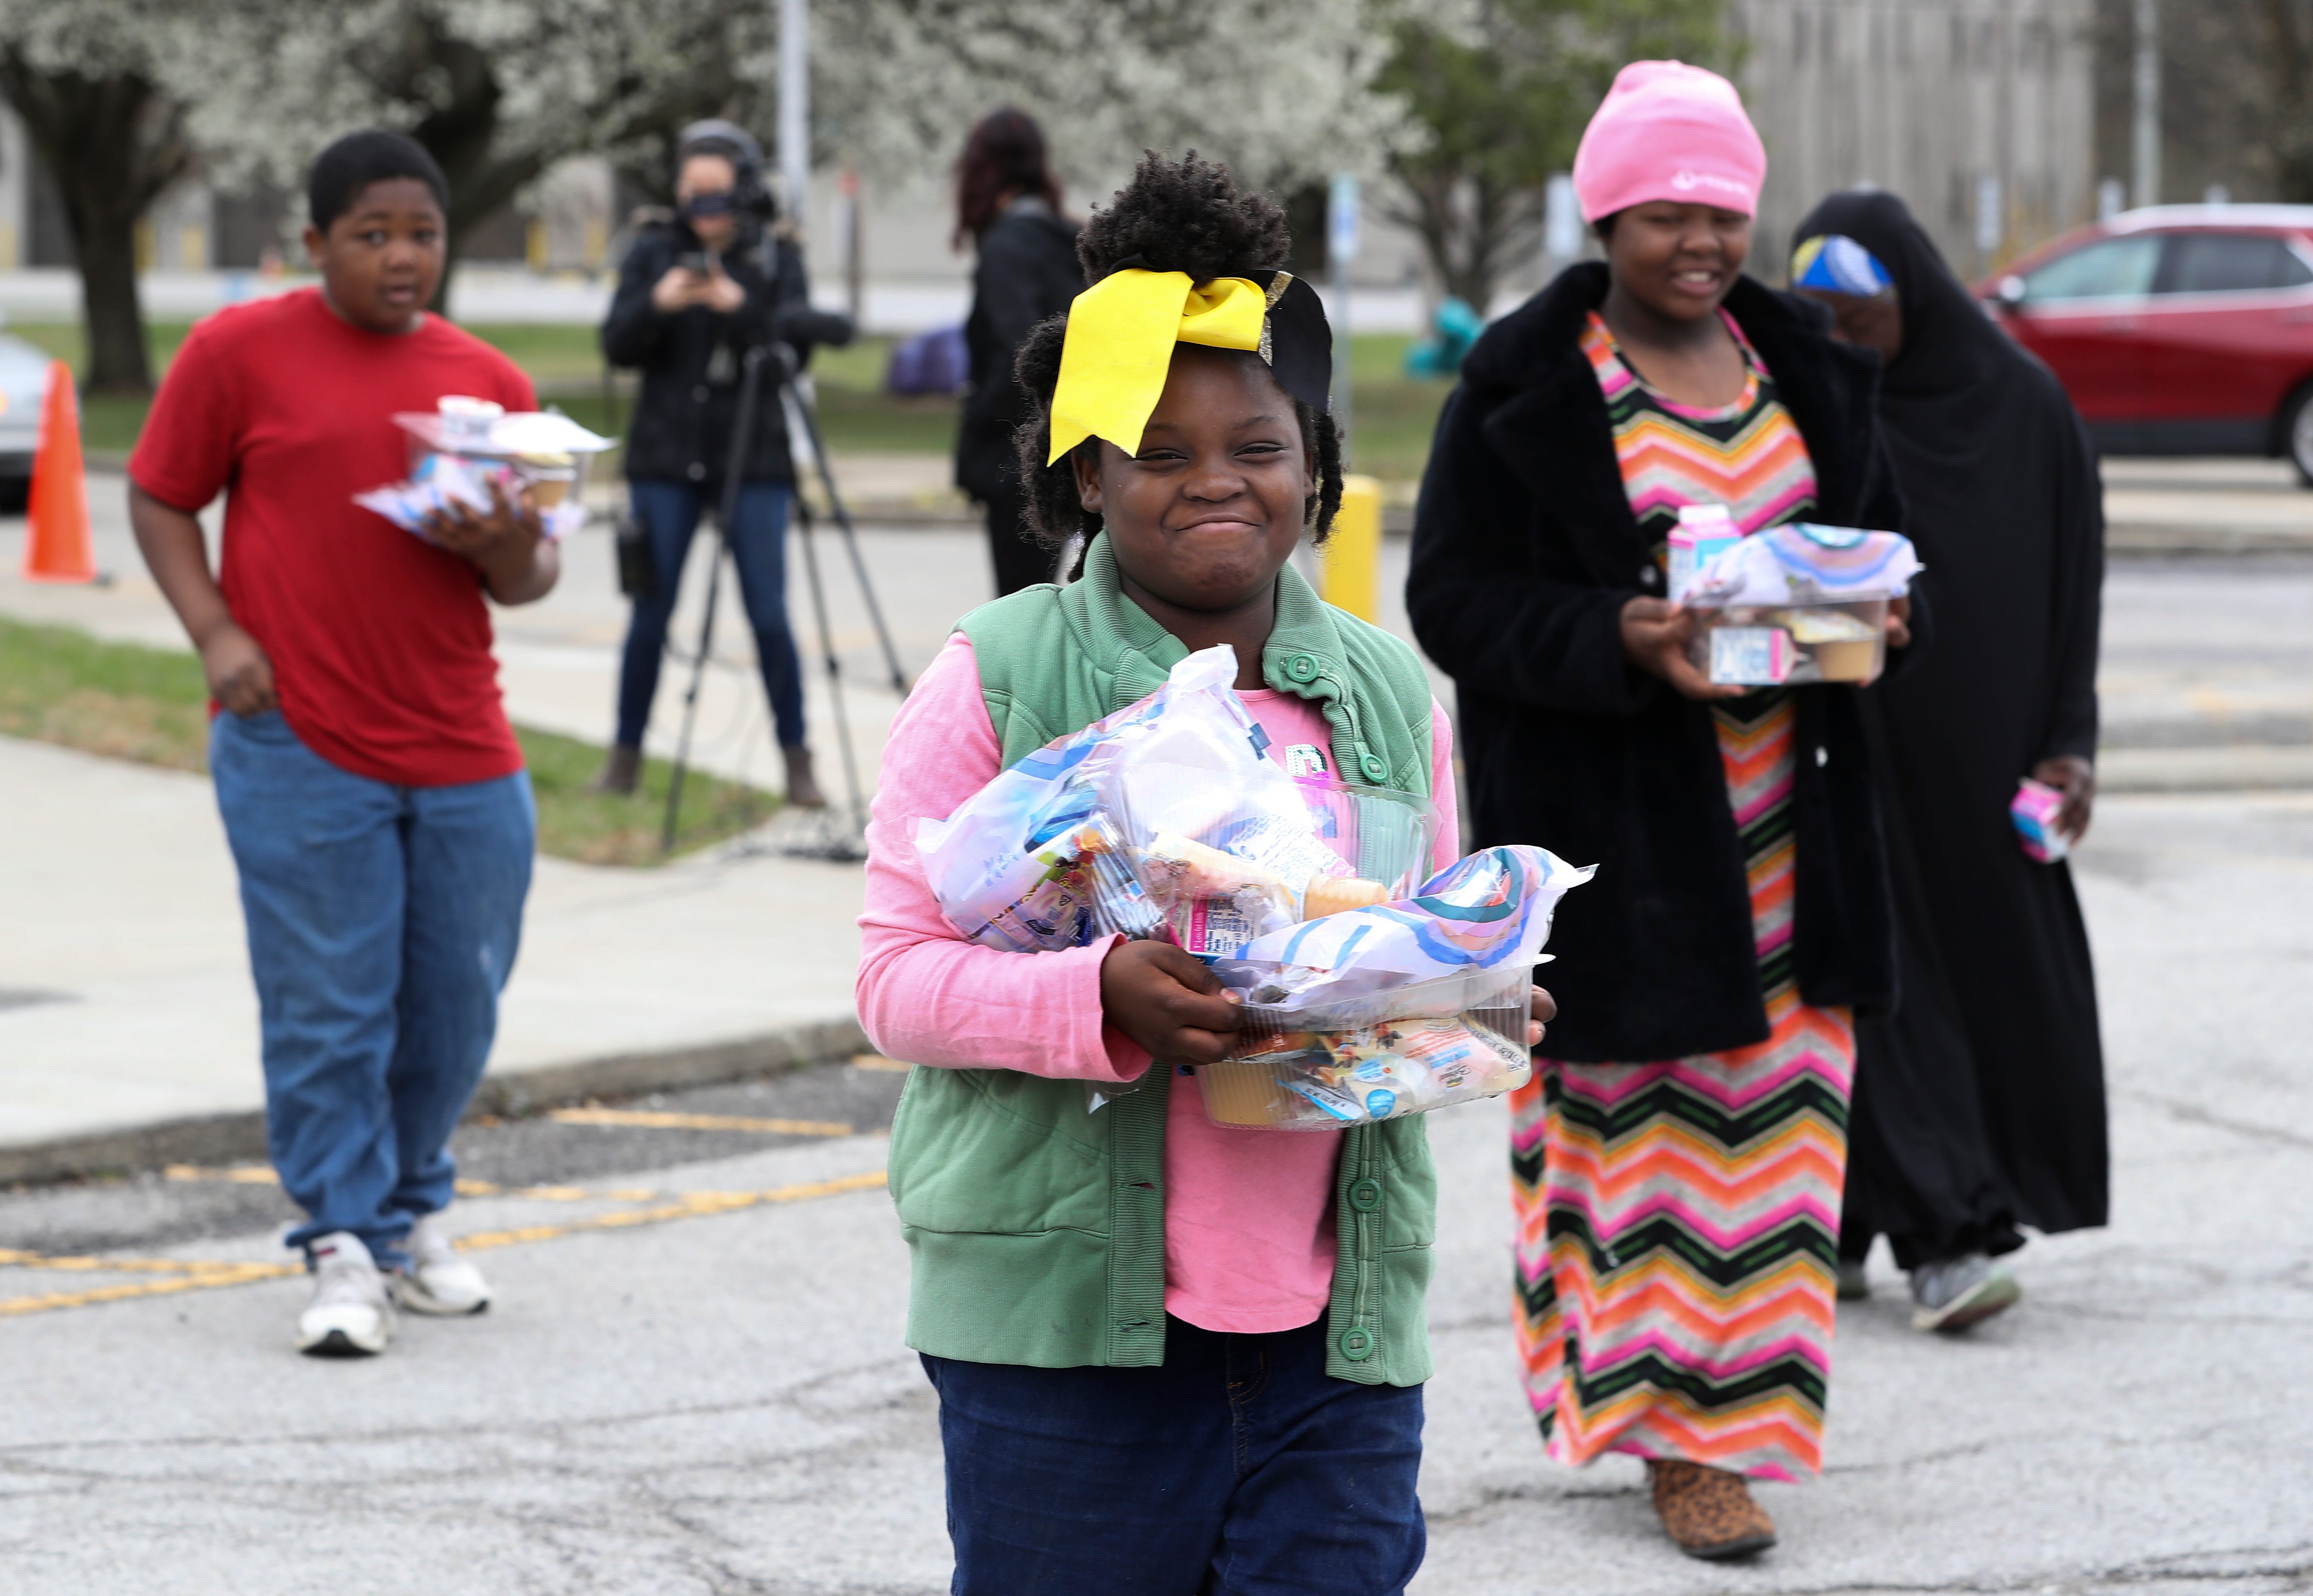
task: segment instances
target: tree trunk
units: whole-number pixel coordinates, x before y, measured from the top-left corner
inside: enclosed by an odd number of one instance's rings
[[[1385,214],[1413,232],[1445,295],[1463,300],[1482,315],[1487,314],[1516,245],[1531,232],[1535,209],[1532,195],[1502,188],[1484,177],[1466,178],[1451,171],[1401,164],[1394,169],[1412,206],[1392,206]]]
[[[153,387],[136,278],[136,225],[158,194],[189,170],[192,152],[184,134],[182,111],[144,75],[128,70],[99,75],[38,69],[13,49],[0,53],[0,89],[24,121],[32,143],[57,183],[71,231],[82,283],[89,362],[81,384],[87,392],[145,396]]]
[[[2307,113],[2313,109],[2313,45],[2308,44],[2300,6],[2291,0],[2265,0],[2260,10],[2264,48],[2259,53],[2266,83],[2271,157],[2279,197],[2284,203],[2313,203],[2313,136],[2306,127]]]
[[[544,152],[531,149],[501,158],[494,153],[503,92],[488,51],[450,32],[442,19],[428,12],[415,17],[401,56],[372,81],[395,98],[432,107],[409,131],[441,167],[449,188],[445,266],[431,310],[444,314],[453,271],[471,230],[544,171]]]

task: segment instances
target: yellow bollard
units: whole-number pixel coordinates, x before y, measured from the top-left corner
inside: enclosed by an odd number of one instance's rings
[[[1370,623],[1379,621],[1379,571],[1382,530],[1381,487],[1377,479],[1368,476],[1350,475],[1344,478],[1341,504],[1329,539],[1320,547],[1322,594],[1325,601]]]

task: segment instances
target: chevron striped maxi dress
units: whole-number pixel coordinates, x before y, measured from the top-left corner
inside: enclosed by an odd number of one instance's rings
[[[1599,1065],[1546,1062],[1513,1100],[1513,1190],[1517,1225],[1517,1331],[1527,1390],[1552,1457],[1576,1465],[1610,1451],[1692,1460],[1758,1478],[1791,1480],[1818,1474],[1834,1314],[1835,1254],[1855,1049],[1850,1013],[1801,1002],[1792,962],[1794,707],[1787,689],[1770,688],[1714,705],[1719,753],[1748,872],[1755,947],[1772,1035],[1759,1045],[1675,1060]],[[1718,411],[1682,406],[1649,390],[1624,363],[1595,312],[1582,339],[1608,404],[1625,488],[1644,531],[1665,537],[1684,503],[1726,503],[1746,533],[1806,515],[1816,490],[1810,460],[1765,369],[1728,318],[1750,365],[1742,399]]]

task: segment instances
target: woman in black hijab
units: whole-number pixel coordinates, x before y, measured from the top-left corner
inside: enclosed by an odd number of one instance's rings
[[[1877,192],[1834,195],[1797,230],[1793,287],[1830,305],[1842,338],[1881,351],[1880,418],[1937,605],[1938,646],[1907,672],[1866,697],[1879,759],[1897,921],[1901,1004],[1893,1015],[1862,1021],[1841,1248],[1842,1295],[1863,1295],[1862,1261],[1875,1235],[1886,1233],[1910,1279],[1918,1328],[1957,1331],[2011,1304],[2020,1293],[1996,1257],[2022,1246],[2018,1225],[2050,1232],[2104,1224],[2107,1208],[2107,1147],[2102,1060],[2090,952],[2067,865],[2027,857],[2008,811],[2023,776],[2064,794],[2057,828],[2075,839],[2088,824],[2093,794],[2103,521],[2098,460],[2070,400],[2049,371],[1989,321],[1899,199]]]

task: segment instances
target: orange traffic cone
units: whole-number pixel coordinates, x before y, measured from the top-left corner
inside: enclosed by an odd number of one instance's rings
[[[75,385],[69,367],[61,359],[50,364],[30,492],[23,574],[28,580],[90,583],[96,577],[82,452]]]

